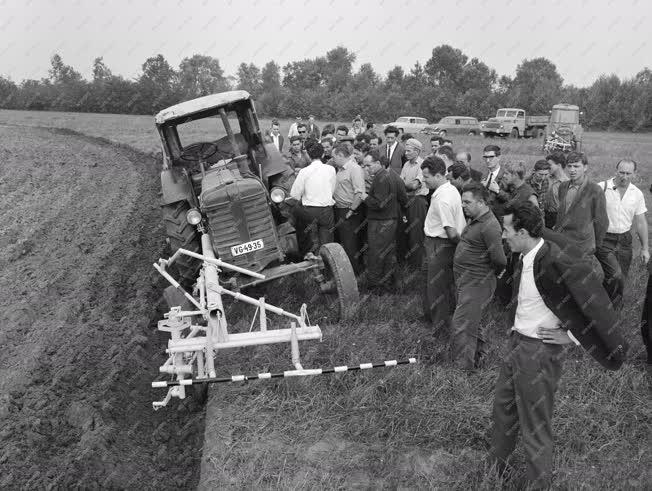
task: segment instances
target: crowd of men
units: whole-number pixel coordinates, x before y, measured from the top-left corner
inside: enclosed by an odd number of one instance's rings
[[[616,164],[615,177],[595,184],[588,176],[589,161],[583,152],[555,153],[535,162],[530,173],[523,161],[504,161],[499,145],[487,145],[483,150],[484,174],[471,166],[472,154],[464,149],[454,151],[450,140],[432,136],[428,154],[421,141],[388,125],[380,136],[357,117],[353,127],[328,125],[320,132],[311,115],[307,124],[298,120],[291,130],[287,160],[297,174],[292,190],[297,231],[303,251],[310,258],[324,242],[337,241],[343,246],[357,275],[365,274],[369,292],[395,292],[399,285],[397,262],[423,274],[423,314],[435,331],[449,335],[452,363],[470,373],[483,365],[486,338],[481,321],[483,309],[495,300],[505,302],[511,329],[509,353],[501,367],[494,400],[492,456],[499,468],[504,468],[517,440],[513,428],[520,426],[528,459],[528,476],[535,485],[549,482],[552,465],[551,419],[554,395],[561,375],[560,349],[568,342],[583,346],[601,365],[614,370],[622,364],[627,345],[615,327],[633,254],[632,231],[641,242],[640,255],[645,264],[649,261],[648,235],[644,194],[632,183],[638,164],[626,158]],[[268,134],[280,152],[284,147],[276,121]]]

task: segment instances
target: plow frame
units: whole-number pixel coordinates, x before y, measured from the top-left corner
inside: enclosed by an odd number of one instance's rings
[[[216,379],[215,355],[218,350],[222,349],[290,342],[292,363],[297,373],[305,372],[300,361],[299,341],[322,340],[322,332],[318,325],[310,325],[306,305],[302,305],[298,316],[266,302],[264,296],[257,299],[223,287],[219,281],[220,267],[254,278],[253,283],[262,283],[267,279],[264,275],[226,263],[215,257],[210,237],[204,230],[200,230],[202,254],[180,248],[168,259],[160,259],[153,266],[195,309],[182,311],[182,306],[172,307],[158,323],[158,330],[171,334],[166,351],[168,358],[158,371],[175,377],[178,385],[170,386],[164,400],[152,402],[154,410],[166,406],[172,397],[185,398],[185,385],[182,381],[194,378],[198,381]],[[183,254],[203,261],[197,281],[198,298],[187,292],[166,270]],[[229,333],[222,300],[223,295],[256,307],[249,332]],[[291,327],[282,329],[268,329],[268,313],[288,318]],[[259,330],[252,330],[257,316]],[[162,387],[161,381],[152,383],[152,387]],[[303,265],[298,270],[306,270],[308,265]],[[199,324],[202,319],[205,325]]]

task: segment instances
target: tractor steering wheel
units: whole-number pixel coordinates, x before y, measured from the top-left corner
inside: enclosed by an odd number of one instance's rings
[[[185,147],[179,158],[189,162],[197,162],[201,160],[206,160],[219,151],[218,146],[212,142],[198,142]]]

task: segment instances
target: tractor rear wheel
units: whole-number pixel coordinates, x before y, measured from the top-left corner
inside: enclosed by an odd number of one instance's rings
[[[339,306],[339,318],[343,320],[351,318],[356,311],[359,301],[359,294],[356,277],[349,259],[345,251],[341,245],[336,243],[326,243],[321,246],[319,253],[324,262],[325,269],[324,274],[326,282],[333,282],[338,296]]]
[[[186,219],[186,214],[190,208],[190,206],[187,201],[179,201],[162,207],[163,218],[165,226],[166,236],[168,237],[172,255],[179,249],[183,248],[194,252],[201,253],[200,237],[194,226],[188,223]],[[191,289],[195,282],[197,274],[201,265],[201,261],[182,254],[170,268],[172,276],[179,282],[184,289]]]

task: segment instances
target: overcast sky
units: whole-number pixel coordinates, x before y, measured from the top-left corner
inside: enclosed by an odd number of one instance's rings
[[[101,55],[113,73],[129,77],[137,77],[145,59],[161,52],[175,69],[184,57],[200,54],[216,57],[227,75],[234,75],[240,62],[252,62],[261,67],[271,59],[283,66],[287,62],[320,56],[340,44],[357,53],[356,66],[368,62],[383,76],[396,64],[408,70],[418,60],[424,65],[436,45],[449,44],[460,49],[468,56],[478,58],[501,74],[513,76],[517,65],[525,58],[545,57],[555,63],[565,82],[581,86],[589,85],[601,74],[614,73],[621,77],[631,77],[644,67],[652,65],[652,46],[650,39],[652,4],[649,0],[587,0],[499,1],[344,0],[301,1],[287,0],[229,0],[225,1],[111,0],[86,1],[60,0],[0,0],[0,74],[18,82],[24,79],[47,77],[50,56],[57,53],[85,77],[90,78],[93,59]]]

